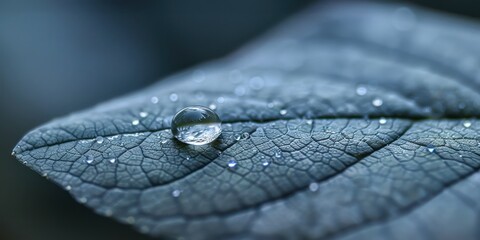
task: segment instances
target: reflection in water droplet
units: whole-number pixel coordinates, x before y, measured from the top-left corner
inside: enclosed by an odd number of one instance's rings
[[[148,112],[140,112],[139,115],[140,117],[144,118],[148,116]]]
[[[152,97],[151,97],[150,101],[152,102],[150,103],[157,104],[159,101],[158,97],[154,96]]]
[[[229,168],[235,168],[237,165],[237,161],[233,159],[229,160],[227,164]]]
[[[172,102],[176,102],[178,99],[178,95],[175,93],[171,93],[169,96],[169,100]]]
[[[471,127],[472,123],[469,121],[464,121],[463,124],[464,127],[467,128]]]
[[[366,94],[367,92],[367,88],[362,86],[358,86],[356,89],[356,94],[360,96],[362,96]]]
[[[318,183],[313,182],[309,184],[309,190],[312,192],[316,192],[319,188],[319,187]]]
[[[94,162],[94,158],[93,155],[85,155],[85,157],[84,161],[88,164],[92,164]]]
[[[428,152],[433,153],[435,150],[435,146],[432,144],[427,144],[427,146],[426,147]]]
[[[137,119],[133,119],[135,120],[132,120],[132,125],[136,126],[137,125],[141,122]]]
[[[177,189],[176,189],[172,191],[172,196],[176,198],[180,196],[181,195],[181,191]]]
[[[285,115],[289,112],[285,109],[281,109],[283,110],[280,110],[280,113],[281,115]]]
[[[379,107],[383,105],[383,100],[379,98],[376,98],[372,100],[372,105],[376,107]]]
[[[384,124],[387,122],[387,119],[383,117],[382,116],[379,120],[379,124],[383,125]]]
[[[99,137],[96,137],[95,141],[99,144],[102,144],[104,142],[104,138],[101,136],[97,136]]]
[[[202,145],[207,144],[215,140],[221,133],[221,122],[217,114],[210,109],[202,106],[195,106],[191,107],[188,107],[181,110],[173,117],[171,124],[171,130],[174,136],[180,141],[188,144],[197,145]]]

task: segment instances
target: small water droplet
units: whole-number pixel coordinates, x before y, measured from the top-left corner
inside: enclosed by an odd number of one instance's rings
[[[104,142],[104,138],[101,136],[97,136],[95,140],[97,142],[95,143],[102,144]]]
[[[254,76],[256,77],[252,77],[249,81],[249,86],[254,90],[259,90],[263,88],[264,84],[264,80],[263,78],[259,76]]]
[[[170,101],[172,102],[176,102],[178,99],[178,95],[175,93],[171,93],[169,96]]]
[[[149,115],[148,112],[143,112],[143,111],[139,113],[139,116],[143,118],[147,117]]]
[[[366,94],[368,90],[367,89],[366,87],[362,86],[358,86],[356,89],[356,94],[360,96],[362,96]]]
[[[379,124],[381,124],[382,125],[387,123],[387,119],[383,117],[382,116],[379,120]]]
[[[276,153],[275,151],[275,157],[277,158],[281,158],[282,156],[282,152],[281,151],[277,151]]]
[[[79,197],[79,202],[82,203],[87,203],[88,201],[89,200],[85,197],[81,197],[80,199]]]
[[[150,101],[152,102],[150,103],[157,104],[159,101],[158,97],[154,96],[152,97],[151,97]]]
[[[307,120],[306,121],[307,125],[312,125],[313,124],[313,120],[309,119]]]
[[[248,132],[244,132],[244,133],[237,135],[236,139],[237,141],[241,140],[245,140],[249,138],[250,138],[250,134]]]
[[[85,155],[85,159],[84,161],[88,164],[92,164],[94,162],[94,158],[93,155]]]
[[[375,107],[379,107],[383,105],[383,100],[379,98],[376,98],[372,100],[372,105]]]
[[[193,107],[188,107],[181,110],[173,117],[171,124],[171,130],[176,139],[187,144],[200,145],[208,144],[218,138],[221,133],[221,122],[217,114],[210,109],[202,106],[191,106]]]
[[[309,184],[309,190],[312,192],[316,192],[319,188],[319,187],[318,183],[313,182]]]
[[[177,189],[176,189],[172,191],[172,196],[176,198],[180,196],[181,195],[181,191]]]
[[[16,154],[15,150],[14,152],[13,150],[11,153],[12,156],[15,156]]]
[[[116,159],[114,158],[110,159],[108,161],[113,164],[117,163],[116,162]]]
[[[168,143],[166,142],[169,140],[165,139],[161,141],[161,145],[162,144]]]
[[[234,90],[234,94],[238,96],[242,96],[246,94],[246,90],[245,87],[241,86],[237,86]]]
[[[48,177],[48,173],[43,173],[42,176],[47,178]]]
[[[463,124],[464,127],[467,128],[471,127],[472,123],[469,121],[464,121]]]
[[[266,166],[265,167],[269,165],[270,163],[270,161],[266,159],[262,161],[262,166]]]
[[[224,103],[225,99],[224,97],[218,97],[216,101],[220,104]]]
[[[233,159],[229,160],[227,164],[229,168],[235,168],[237,165],[237,161]]]
[[[209,107],[211,110],[216,110],[217,106],[214,104],[210,104]]]
[[[433,153],[435,150],[435,146],[432,144],[427,144],[427,146],[426,147],[428,152]]]
[[[132,125],[136,126],[137,125],[141,122],[137,119],[133,119],[135,120],[132,120]]]
[[[64,188],[68,191],[69,191],[73,188],[69,185],[68,185]]]
[[[285,109],[281,109],[283,110],[280,110],[280,115],[285,115],[289,112]]]

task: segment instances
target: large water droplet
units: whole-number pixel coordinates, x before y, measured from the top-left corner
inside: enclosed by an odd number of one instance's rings
[[[237,161],[233,159],[229,160],[227,164],[229,168],[235,168],[237,165]]]
[[[469,121],[464,121],[463,124],[464,127],[467,128],[471,127],[472,123]]]
[[[376,98],[372,100],[372,105],[376,107],[379,107],[383,105],[383,100],[379,98]]]
[[[435,150],[435,146],[432,144],[427,144],[427,146],[426,147],[428,152],[433,153]]]
[[[187,107],[179,111],[173,118],[171,124],[171,129],[174,136],[180,141],[188,144],[197,145],[202,145],[207,144],[215,140],[221,133],[221,122],[217,114],[210,109],[202,106],[194,106],[190,107]]]

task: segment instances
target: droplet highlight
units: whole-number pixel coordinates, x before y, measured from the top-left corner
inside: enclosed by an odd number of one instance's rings
[[[383,117],[382,116],[379,120],[379,124],[383,125],[387,123],[387,119]]]
[[[426,148],[428,152],[433,153],[435,150],[435,146],[432,144],[427,144]]]
[[[92,164],[94,162],[94,158],[93,155],[86,155],[84,161],[88,164]]]
[[[469,121],[464,121],[463,124],[464,127],[467,128],[471,127],[472,123]]]
[[[99,137],[96,137],[95,141],[97,142],[95,143],[102,144],[104,142],[104,138],[102,136],[98,136]]]
[[[237,165],[238,164],[236,160],[232,159],[230,160],[229,160],[227,164],[229,168],[235,168]]]
[[[356,93],[357,95],[362,96],[368,93],[366,92],[368,91],[366,87],[362,86],[358,86],[356,89]]]
[[[383,105],[383,100],[379,98],[376,98],[372,100],[372,105],[375,107],[379,107]]]

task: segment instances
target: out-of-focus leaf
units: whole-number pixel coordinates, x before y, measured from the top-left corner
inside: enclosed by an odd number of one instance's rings
[[[228,58],[179,74],[142,91],[51,122],[28,133],[15,148],[17,158],[33,169],[71,192],[74,198],[99,213],[133,225],[140,231],[153,236],[182,237],[200,239],[231,238],[283,239],[307,238],[384,239],[450,239],[474,239],[479,237],[480,163],[479,135],[480,123],[475,119],[480,113],[480,32],[477,24],[416,9],[394,5],[344,4],[314,7],[260,40]],[[223,134],[214,144],[198,147],[183,144],[173,139],[169,127],[170,118],[181,108],[190,105],[204,105],[214,107],[223,121]],[[233,170],[226,165],[232,159],[239,163]]]

